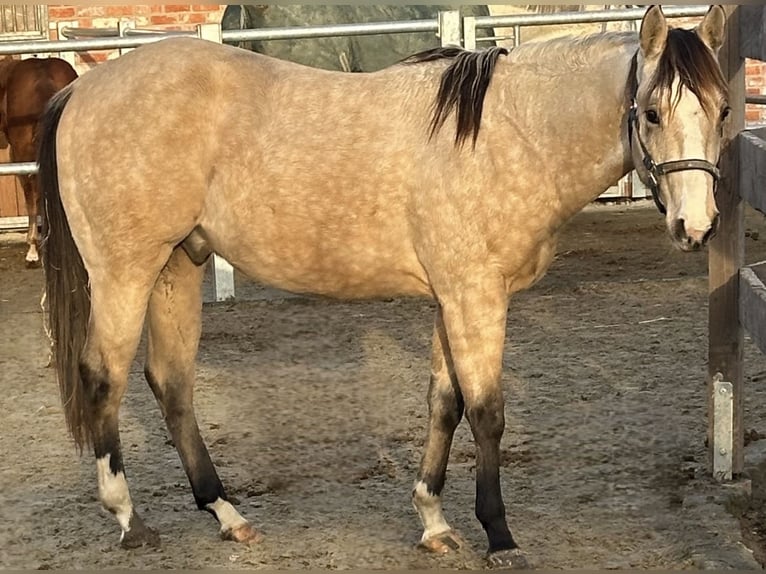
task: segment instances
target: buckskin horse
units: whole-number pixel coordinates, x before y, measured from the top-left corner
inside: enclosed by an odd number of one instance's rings
[[[423,524],[422,547],[444,553],[461,543],[442,513],[441,497],[453,433],[465,413],[476,444],[476,515],[488,536],[488,562],[505,568],[528,565],[509,528],[501,493],[499,446],[504,427],[504,401],[500,381],[509,296],[537,282],[550,265],[561,226],[634,167],[653,192],[672,242],[685,252],[701,248],[717,229],[718,213],[714,195],[723,124],[728,113],[727,86],[715,57],[724,39],[725,10],[714,5],[695,30],[671,29],[658,5],[647,9],[639,32],[616,32],[479,52],[450,48],[431,49],[375,73],[349,74],[318,70],[195,39],[170,39],[142,47],[88,72],[55,97],[42,120],[40,175],[47,214],[43,257],[56,369],[68,425],[77,445],[95,452],[100,500],[119,522],[125,547],[158,542],[158,535],[137,514],[125,478],[117,415],[145,321],[149,332],[145,373],[186,471],[198,507],[215,515],[223,537],[243,542],[256,542],[259,532],[230,503],[199,432],[192,402],[194,363],[200,335],[203,263],[213,251],[256,280],[287,290],[345,298],[428,296],[436,300],[427,438],[411,498]]]
[[[59,58],[32,58],[21,60],[7,58],[0,62],[0,131],[5,140],[3,147],[10,146],[10,158],[12,162],[36,162],[37,145],[36,132],[38,121],[51,97],[57,92],[76,78],[77,74],[69,63]],[[36,175],[17,175],[18,179],[23,189],[27,213],[29,219],[27,236],[28,250],[26,256],[27,266],[34,267],[39,265],[38,244],[38,218],[40,203],[40,192]]]

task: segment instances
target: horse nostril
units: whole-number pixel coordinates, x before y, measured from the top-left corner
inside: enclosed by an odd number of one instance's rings
[[[685,221],[682,219],[676,219],[673,225],[673,236],[677,241],[682,242],[688,242],[689,238],[686,232],[685,225]]]
[[[703,238],[703,243],[706,243],[716,236],[720,223],[720,214],[716,214],[712,221],[711,226]]]

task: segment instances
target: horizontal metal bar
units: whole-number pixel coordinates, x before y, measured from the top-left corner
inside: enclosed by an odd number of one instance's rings
[[[68,39],[97,38],[120,38],[119,27],[86,28],[66,26],[61,29],[61,34]],[[125,36],[144,36],[148,35],[169,36],[178,36],[189,35],[189,31],[177,30],[144,29],[132,28],[125,29]]]
[[[251,41],[285,39],[312,38],[338,36],[345,36],[424,32],[438,32],[439,28],[437,19],[394,22],[383,22],[295,27],[278,27],[242,30],[223,30],[222,37],[225,42]]]
[[[28,228],[28,223],[29,221],[27,216],[16,216],[12,217],[0,217],[0,231],[26,231]]]
[[[438,32],[438,19],[397,22],[384,22],[297,27],[279,27],[245,30],[230,30],[222,31],[223,40],[229,42],[322,37],[427,32]],[[197,31],[148,32],[131,32],[129,37],[92,38],[38,42],[26,42],[0,43],[0,55],[8,55],[41,52],[71,52],[133,48],[165,39],[171,36],[182,36],[197,37]]]
[[[38,171],[38,167],[36,162],[22,162],[18,163],[0,163],[0,176],[7,175],[35,175]]]
[[[99,50],[108,50],[124,48],[132,48],[166,39],[167,35],[156,34],[136,37],[73,40],[14,42],[4,43],[0,42],[0,55],[8,55],[46,52],[73,52]],[[197,37],[197,31],[185,31],[178,35],[193,37]]]
[[[580,24],[634,20],[641,20],[646,13],[646,8],[605,10],[583,12],[565,12],[553,14],[526,14],[495,16],[480,16],[475,19],[477,29],[483,29],[497,27],[530,26],[572,24]],[[666,16],[671,18],[682,17],[692,17],[705,16],[710,6],[695,5],[697,6],[664,6],[663,11]]]
[[[766,95],[747,95],[745,99],[747,104],[762,105],[766,105]]]
[[[61,27],[61,35],[68,39],[85,38],[98,38],[119,37],[119,32],[117,27],[91,28],[84,28],[68,26]]]
[[[128,36],[141,36],[154,34],[159,35],[172,36],[176,36],[185,35],[185,31],[181,30],[162,30],[158,29],[138,28],[127,28],[124,33]]]

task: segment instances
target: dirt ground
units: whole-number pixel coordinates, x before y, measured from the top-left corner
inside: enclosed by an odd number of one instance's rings
[[[448,520],[466,536],[468,547],[451,556],[436,558],[414,548],[421,531],[409,498],[425,433],[432,303],[420,300],[347,303],[281,296],[240,281],[240,294],[250,300],[205,306],[196,398],[200,426],[224,481],[242,513],[264,531],[264,542],[250,548],[219,540],[214,519],[196,509],[184,474],[137,360],[122,411],[122,434],[132,498],[148,523],[161,531],[161,549],[120,550],[116,522],[97,503],[95,469],[91,456],[78,457],[66,431],[39,317],[42,271],[23,269],[24,248],[21,234],[0,235],[0,413],[0,564],[6,568],[115,568],[330,569],[484,568],[485,537],[473,515],[473,445],[465,422],[455,438],[444,499]],[[558,258],[542,283],[511,301],[503,381],[507,399],[502,478],[510,523],[517,539],[536,566],[548,568],[690,569],[758,567],[752,555],[763,558],[766,439],[748,446],[748,475],[753,479],[753,504],[709,480],[704,442],[706,425],[707,255],[676,253],[665,236],[662,221],[649,201],[627,206],[592,206],[574,220],[560,243]],[[749,341],[746,348],[746,429],[766,435],[766,360]],[[761,214],[748,213],[747,260],[766,260],[766,225]]]

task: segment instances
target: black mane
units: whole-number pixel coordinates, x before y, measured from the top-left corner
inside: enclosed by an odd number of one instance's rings
[[[475,147],[480,127],[484,101],[498,58],[509,53],[505,48],[495,47],[482,51],[474,52],[455,47],[442,47],[418,53],[404,60],[403,64],[415,64],[446,59],[453,61],[442,75],[440,86],[434,105],[434,110],[431,124],[430,137],[434,136],[443,126],[450,114],[455,110],[457,122],[455,141],[456,146],[462,146],[470,136]]]

